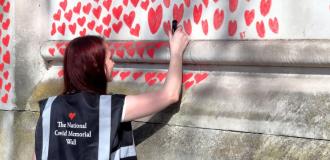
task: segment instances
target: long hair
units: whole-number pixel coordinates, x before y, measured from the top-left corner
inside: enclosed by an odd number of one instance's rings
[[[69,42],[69,43],[65,50],[64,61],[64,94],[69,92],[80,91],[85,91],[102,94],[106,93],[107,80],[105,71],[104,70],[106,49],[104,45],[104,39],[98,36],[90,36],[85,36],[76,38]]]

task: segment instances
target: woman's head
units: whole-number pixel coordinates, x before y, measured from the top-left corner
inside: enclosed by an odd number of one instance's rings
[[[107,81],[111,81],[111,74],[114,63],[111,58],[112,58],[110,51],[103,38],[96,36],[85,36],[73,39],[68,45],[65,51],[64,62],[64,82],[65,88],[64,93],[75,91],[86,91],[98,93],[105,94],[106,92]]]

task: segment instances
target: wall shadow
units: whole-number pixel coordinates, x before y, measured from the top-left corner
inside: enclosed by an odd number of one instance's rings
[[[150,137],[166,125],[167,125],[173,115],[179,112],[182,98],[182,92],[180,95],[179,101],[169,106],[160,112],[159,112],[155,115],[147,122],[140,122],[142,123],[146,123],[141,126],[137,128],[133,131],[134,134],[135,144],[138,145]],[[151,124],[158,124],[156,125],[149,125]],[[160,119],[161,121],[161,122],[159,121]]]

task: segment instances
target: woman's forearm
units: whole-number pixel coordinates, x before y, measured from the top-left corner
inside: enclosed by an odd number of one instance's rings
[[[182,54],[172,54],[170,60],[170,62],[166,80],[164,86],[164,91],[169,97],[171,101],[176,102],[179,98],[181,90],[182,78],[182,56],[179,56]]]

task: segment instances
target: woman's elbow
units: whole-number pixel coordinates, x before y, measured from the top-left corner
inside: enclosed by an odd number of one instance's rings
[[[175,103],[179,101],[179,96],[181,96],[177,93],[174,93],[167,96],[169,97],[168,100],[170,104],[171,104]]]

